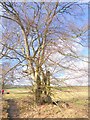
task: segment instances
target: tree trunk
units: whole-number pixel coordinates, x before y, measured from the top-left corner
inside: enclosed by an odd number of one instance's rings
[[[52,103],[52,99],[50,95],[51,95],[50,86],[50,72],[48,71],[46,71],[46,74],[43,78],[44,83],[43,81],[44,85],[43,90],[44,95],[42,97],[42,101],[45,103],[50,103],[48,104]]]
[[[46,75],[44,76],[43,77],[41,82],[41,80],[38,68],[37,70],[36,77],[36,86],[37,86],[35,90],[35,98],[36,102],[38,105],[46,103],[51,103],[52,101],[51,97],[50,96],[50,72],[48,71],[46,71]]]
[[[39,104],[41,103],[41,96],[42,92],[41,85],[41,79],[39,73],[39,68],[37,66],[36,73],[36,84],[35,97],[36,103]]]
[[[48,94],[50,97],[50,71],[46,71],[47,81],[47,88]]]

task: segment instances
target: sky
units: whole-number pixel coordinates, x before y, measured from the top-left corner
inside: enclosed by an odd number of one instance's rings
[[[12,0],[12,2],[34,2],[32,1],[39,2],[50,2],[48,1],[53,2],[57,2],[55,1],[64,2],[73,2],[84,3],[88,3],[90,0]],[[4,0],[2,1],[6,1],[8,0]]]
[[[88,8],[86,7],[84,11],[84,15],[81,16],[82,17],[82,19],[85,23],[88,23]],[[85,48],[81,50],[82,55],[85,55],[88,56],[88,49],[87,48]],[[82,85],[84,85],[87,84],[87,80],[88,80],[88,78],[83,78],[83,79],[85,79],[86,82],[84,83],[84,82],[82,82]],[[77,23],[79,25],[81,26],[82,25],[82,22],[78,20]],[[15,61],[14,62],[12,62],[12,65],[15,65],[16,62]],[[74,82],[72,82],[72,85],[74,84],[75,85],[75,80],[73,80]],[[79,85],[79,83],[78,82],[76,82],[76,85]],[[68,20],[70,20],[70,17],[68,17]],[[22,84],[26,84],[23,81]],[[0,63],[2,63],[2,61],[0,60]],[[2,29],[0,25],[0,29]],[[1,33],[0,33],[0,37],[1,37]],[[69,81],[70,84],[71,82]],[[2,13],[0,12],[0,14]],[[80,65],[80,63],[78,65]],[[64,73],[63,75],[65,75]],[[0,10],[1,11],[1,10]],[[78,17],[78,16],[77,16]],[[0,38],[1,39],[1,38]],[[4,61],[5,61],[5,60]],[[86,65],[87,66],[87,65]],[[81,78],[82,79],[82,78]],[[82,81],[82,80],[81,80]],[[28,82],[27,82],[28,83]],[[68,82],[67,82],[68,83]]]

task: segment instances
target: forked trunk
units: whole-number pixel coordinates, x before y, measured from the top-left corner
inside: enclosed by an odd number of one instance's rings
[[[50,88],[50,73],[51,72],[47,71],[45,77],[44,75],[41,82],[41,80],[40,76],[37,72],[36,80],[36,84],[37,86],[35,92],[35,98],[36,102],[38,105],[46,103],[51,103],[52,101],[51,97],[50,96],[50,91],[51,93]]]

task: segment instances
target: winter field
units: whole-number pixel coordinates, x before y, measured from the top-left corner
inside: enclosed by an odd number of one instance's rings
[[[52,95],[51,95],[54,102],[55,103],[50,104],[46,104],[38,106],[37,106],[34,101],[35,100],[34,98],[33,91],[32,93],[31,88],[15,88],[7,89],[5,90],[5,94],[3,95],[3,99],[2,103],[3,107],[2,114],[2,118],[88,118],[88,87],[64,87],[60,88],[52,88]],[[6,94],[6,93],[9,89],[10,93],[11,94]]]

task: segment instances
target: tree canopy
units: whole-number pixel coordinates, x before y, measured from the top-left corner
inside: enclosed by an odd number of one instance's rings
[[[3,59],[7,59],[11,61],[12,61],[12,69],[15,68],[20,71],[20,72],[24,77],[27,76],[31,78],[34,82],[38,88],[44,84],[46,78],[49,71],[51,78],[50,83],[55,84],[61,83],[67,84],[63,82],[69,79],[73,79],[76,77],[82,77],[83,75],[87,75],[87,69],[83,67],[78,66],[77,62],[78,64],[81,60],[83,63],[87,62],[87,56],[82,55],[82,50],[88,47],[87,40],[87,29],[88,31],[87,24],[88,24],[86,19],[87,19],[85,15],[85,8],[87,5],[80,4],[72,2],[65,3],[57,2],[5,2],[0,2],[2,6],[2,10],[3,14],[0,15],[2,19],[2,40],[0,43],[2,47],[1,52],[0,50],[1,55],[0,58]],[[60,80],[60,76],[66,76],[61,79]],[[77,72],[78,73],[74,76],[75,75],[73,74]]]

